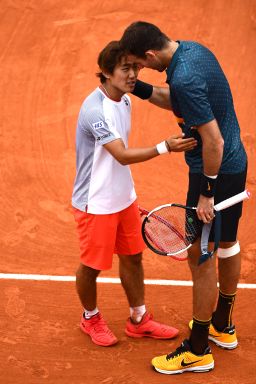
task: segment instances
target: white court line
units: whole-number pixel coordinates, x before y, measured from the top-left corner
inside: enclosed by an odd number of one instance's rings
[[[75,282],[75,276],[64,276],[50,275],[28,274],[10,274],[0,273],[0,279],[13,280],[27,280],[48,281]],[[171,286],[193,286],[192,281],[172,280],[165,280],[145,279],[144,282],[147,285]],[[98,277],[97,282],[101,283],[105,283],[120,284],[121,282],[119,278]],[[249,284],[239,283],[237,288],[256,289],[256,284]]]

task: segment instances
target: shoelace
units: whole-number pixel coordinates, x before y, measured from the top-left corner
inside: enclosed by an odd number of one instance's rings
[[[106,323],[104,319],[103,318],[97,319],[99,318],[94,318],[92,322],[94,327],[94,330],[98,332],[103,331],[103,332],[107,332],[108,334],[112,335],[112,333],[110,329],[108,328]]]
[[[177,348],[174,352],[171,353],[166,356],[166,360],[169,360],[174,357],[177,357],[183,353],[187,351],[184,345],[182,344],[181,346]]]

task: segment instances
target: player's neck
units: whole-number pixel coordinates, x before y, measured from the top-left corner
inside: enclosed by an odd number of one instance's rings
[[[168,67],[171,61],[174,54],[178,48],[180,44],[175,41],[171,40],[166,47],[162,51],[164,64]]]
[[[104,84],[101,84],[101,88],[103,92],[104,92],[107,97],[114,101],[119,102],[124,94],[125,93],[116,88],[111,86],[105,82]]]
[[[178,48],[179,47],[179,43],[175,41],[171,40],[173,41],[170,41],[170,45],[171,57],[172,57]]]

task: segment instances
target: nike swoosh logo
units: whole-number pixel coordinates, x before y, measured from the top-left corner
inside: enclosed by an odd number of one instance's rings
[[[198,362],[202,361],[202,359],[190,362],[186,363],[184,360],[184,358],[181,363],[182,368],[183,367],[187,367],[186,366],[194,364]]]

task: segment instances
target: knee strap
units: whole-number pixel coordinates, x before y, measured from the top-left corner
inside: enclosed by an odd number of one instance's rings
[[[228,248],[218,248],[217,255],[219,256],[217,257],[223,259],[228,258],[234,256],[240,252],[240,245],[238,240],[234,245]]]

